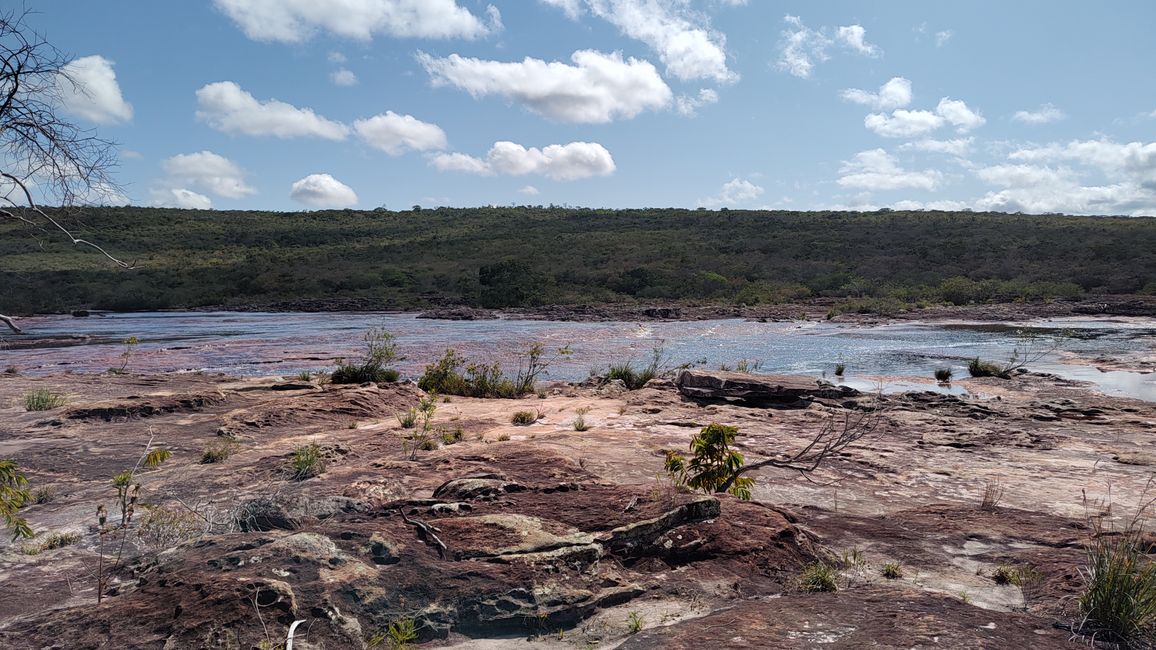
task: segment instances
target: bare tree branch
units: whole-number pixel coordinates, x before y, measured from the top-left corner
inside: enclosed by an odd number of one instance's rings
[[[68,74],[66,57],[26,24],[28,12],[0,11],[0,217],[11,219],[33,230],[63,234],[74,245],[93,249],[118,266],[132,268],[133,264],[122,260],[92,241],[77,236],[62,221],[66,208],[91,204],[94,198],[117,192],[118,188],[110,175],[116,164],[113,144],[59,116],[62,108],[61,93],[68,85],[82,92],[87,90]],[[16,333],[21,333],[10,317],[0,314],[0,320]],[[54,203],[58,208],[43,207],[40,203]]]

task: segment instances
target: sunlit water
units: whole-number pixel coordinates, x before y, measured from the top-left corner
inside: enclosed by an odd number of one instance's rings
[[[1063,342],[1063,352],[1088,359],[1156,351],[1156,322],[1149,319],[1059,319],[1015,325],[902,323],[869,327],[805,321],[762,323],[737,319],[687,322],[625,322],[591,323],[522,320],[444,321],[418,319],[412,314],[362,313],[160,313],[98,314],[85,319],[65,316],[34,317],[20,321],[32,337],[84,337],[62,348],[0,349],[0,366],[17,366],[22,373],[99,372],[124,364],[124,339],[135,336],[141,342],[130,351],[129,369],[141,372],[205,371],[244,375],[291,374],[304,370],[329,370],[339,359],[360,357],[364,331],[381,326],[394,334],[404,360],[395,365],[411,377],[451,346],[470,359],[499,362],[513,371],[521,354],[536,341],[552,350],[567,345],[573,353],[556,361],[549,369],[549,379],[579,380],[610,363],[630,359],[643,365],[659,345],[672,365],[692,362],[712,369],[746,360],[761,372],[833,377],[836,363],[845,363],[848,385],[870,389],[878,377],[887,377],[886,390],[933,389],[926,381],[936,367],[951,367],[956,377],[967,377],[966,361],[973,357],[1004,361],[1025,341],[1016,334],[1018,327],[1028,326],[1041,335],[1035,348],[1049,348],[1050,337],[1065,328],[1074,334]],[[1062,363],[1054,352],[1032,364],[1031,369],[1096,383],[1102,392],[1156,401],[1156,373],[1101,372],[1087,365]]]

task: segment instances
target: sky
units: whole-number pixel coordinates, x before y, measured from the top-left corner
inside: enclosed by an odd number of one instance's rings
[[[772,2],[768,0],[190,0],[178,2],[39,0],[26,22],[71,59],[66,69],[83,90],[64,88],[62,112],[118,145],[120,186],[105,202],[190,208],[291,210],[549,204],[609,208],[683,207],[821,210],[929,209],[1156,216],[1156,38],[1156,3],[1146,0],[1101,3],[1046,0],[947,2]]]

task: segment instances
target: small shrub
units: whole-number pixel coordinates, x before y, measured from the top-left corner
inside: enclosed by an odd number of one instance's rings
[[[980,509],[986,511],[995,511],[1003,497],[1004,489],[1001,483],[995,480],[990,480],[985,483],[984,492],[980,506]]]
[[[861,549],[857,547],[844,550],[841,555],[840,562],[840,567],[844,569],[858,569],[865,568],[867,564],[865,555]]]
[[[415,427],[418,420],[418,416],[419,414],[417,408],[411,407],[406,412],[395,414],[400,426],[405,429],[410,429]]]
[[[993,572],[991,577],[997,584],[1004,585],[1014,584],[1018,582],[1018,572],[1016,567],[1006,564],[1000,564]]]
[[[33,503],[40,505],[50,503],[56,499],[56,490],[51,486],[40,486],[33,494]]]
[[[934,376],[937,381],[941,383],[950,383],[954,372],[949,368],[937,368],[934,372]]]
[[[665,468],[675,482],[708,494],[716,492],[726,487],[726,492],[745,500],[752,498],[750,490],[754,483],[753,478],[738,476],[745,462],[742,454],[730,448],[738,433],[738,427],[711,423],[691,439],[690,450],[694,453],[689,460],[676,452],[668,451],[666,455]]]
[[[176,504],[165,504],[157,506],[146,506],[147,511],[137,531],[137,538],[144,547],[154,552],[160,551],[200,537],[205,532],[206,522],[199,515]]]
[[[642,388],[648,382],[661,374],[665,368],[666,360],[663,347],[659,345],[652,350],[652,356],[649,364],[639,369],[634,369],[632,360],[610,365],[606,375],[606,381],[620,380],[628,390],[636,390]]]
[[[540,412],[518,411],[511,416],[511,423],[518,426],[527,426],[533,424],[541,417]]]
[[[511,437],[509,433],[504,432],[500,434],[499,435],[497,439],[500,442],[508,441],[512,438]]]
[[[844,363],[838,363],[835,365],[834,372],[835,376],[840,377],[844,376],[845,371],[846,367]]]
[[[1085,586],[1078,598],[1079,609],[1084,616],[1082,631],[1098,636],[1104,633],[1129,647],[1150,647],[1156,640],[1156,563],[1146,555],[1149,550],[1141,524],[1142,511],[1121,531],[1105,530],[1100,520],[1092,520],[1093,536],[1086,545],[1087,561],[1080,570]]]
[[[1005,369],[999,365],[992,362],[982,361],[977,357],[968,362],[968,370],[971,377],[994,377],[1007,379],[1009,375]]]
[[[225,438],[221,438],[205,447],[202,454],[201,461],[202,464],[209,464],[222,462],[230,457],[235,452],[235,444],[231,439]]]
[[[80,541],[82,537],[80,533],[76,532],[64,532],[62,533],[52,533],[46,536],[40,541],[35,543],[23,545],[20,549],[23,554],[28,555],[38,555],[46,551],[57,549],[72,545]]]
[[[896,562],[888,562],[883,565],[882,572],[883,577],[894,580],[895,579],[903,578],[903,572],[900,563]]]
[[[398,359],[394,336],[386,330],[374,328],[365,333],[366,355],[358,364],[341,364],[330,375],[330,381],[335,384],[386,383],[397,382],[400,376],[398,371],[386,367],[390,363]]]
[[[805,566],[799,577],[799,585],[801,589],[813,592],[837,592],[837,572],[832,566],[823,562],[814,562]]]
[[[62,407],[66,403],[66,399],[62,394],[54,392],[48,389],[38,389],[25,395],[24,402],[26,411],[32,412],[39,411],[46,411]]]
[[[642,630],[644,626],[644,618],[635,611],[631,611],[627,619],[627,624],[628,630],[631,635],[635,634]]]
[[[15,376],[19,374],[19,369],[15,366],[10,365],[5,368],[3,372],[6,375]]]
[[[294,449],[290,463],[292,479],[303,480],[320,475],[325,471],[324,461],[320,447],[314,443]]]
[[[443,444],[448,446],[460,442],[464,439],[464,432],[460,427],[452,430],[443,430],[441,433],[440,438]]]
[[[304,370],[296,374],[295,378],[300,381],[308,382],[313,379],[312,372],[308,370]]]
[[[584,417],[591,409],[588,407],[581,407],[576,410],[576,417],[572,424],[575,431],[582,432],[586,431],[590,428]]]

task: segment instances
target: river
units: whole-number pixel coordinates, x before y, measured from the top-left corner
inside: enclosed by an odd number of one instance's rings
[[[341,359],[356,359],[361,353],[363,332],[376,326],[394,333],[403,360],[396,365],[406,376],[415,376],[447,348],[454,348],[470,359],[499,362],[514,371],[522,354],[532,343],[541,342],[551,351],[567,345],[573,353],[556,361],[549,369],[549,379],[579,380],[610,363],[630,359],[641,365],[648,361],[654,348],[660,346],[671,364],[690,363],[710,368],[747,362],[760,372],[799,374],[833,379],[836,363],[846,365],[846,384],[869,389],[882,379],[888,391],[915,388],[962,392],[962,388],[937,388],[930,378],[936,367],[951,367],[956,377],[967,377],[966,360],[975,357],[1001,362],[1026,345],[1045,351],[1063,330],[1058,349],[1029,365],[1031,369],[1094,383],[1105,393],[1156,401],[1156,373],[1097,370],[1091,363],[1094,359],[1151,357],[1156,349],[1156,321],[1149,319],[1070,318],[1002,325],[971,323],[901,323],[867,326],[808,321],[764,323],[737,319],[682,322],[566,322],[531,320],[447,321],[417,319],[413,314],[379,313],[310,313],[154,312],[95,314],[85,319],[66,316],[31,317],[21,321],[28,337],[52,341],[60,347],[0,346],[0,367],[14,366],[22,373],[39,375],[62,372],[99,372],[124,364],[125,338],[138,338],[127,359],[130,372],[218,372],[239,375],[294,374],[302,370],[329,370]],[[1024,327],[1037,336],[1033,342],[1023,338]]]

